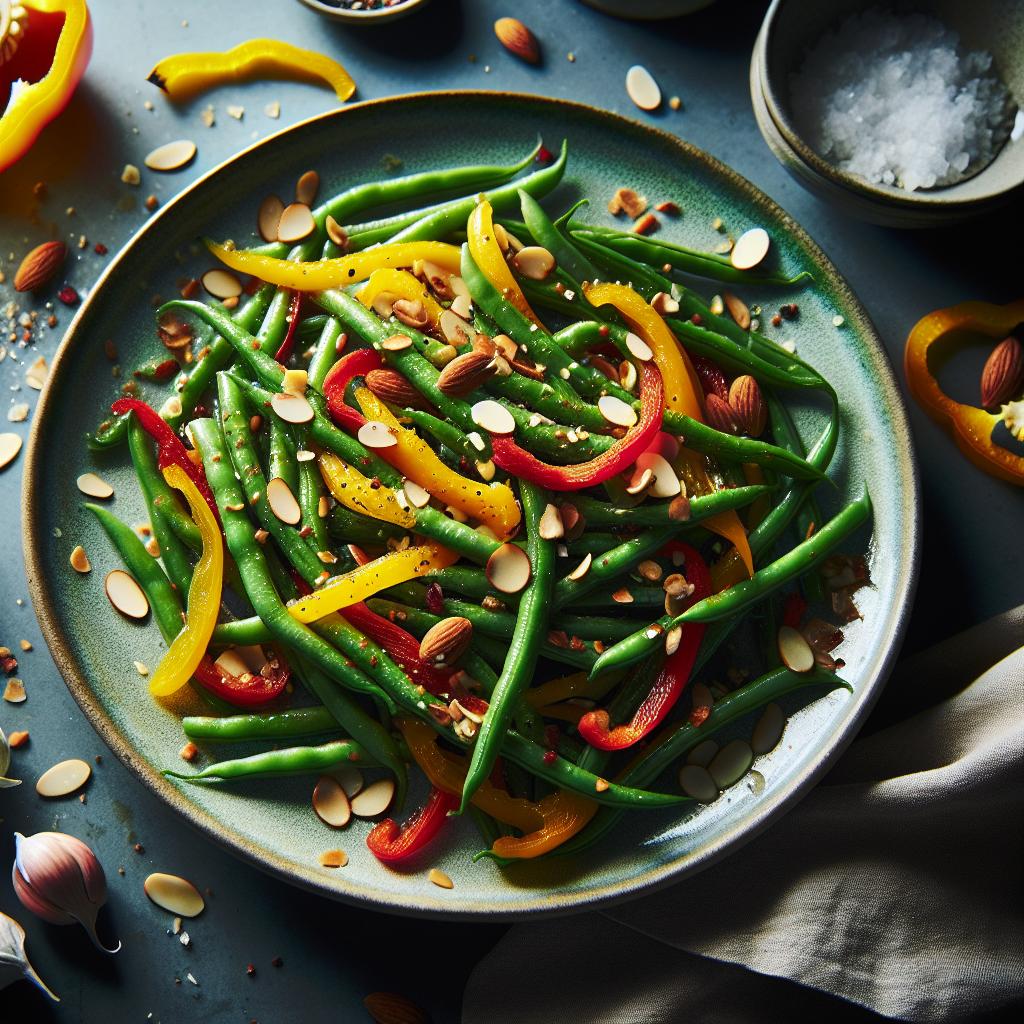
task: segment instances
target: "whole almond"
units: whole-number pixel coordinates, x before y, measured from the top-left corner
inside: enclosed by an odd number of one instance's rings
[[[529,63],[536,64],[540,62],[540,49],[537,39],[533,34],[522,22],[515,18],[505,17],[497,20],[494,25],[495,34],[504,47],[516,56]]]
[[[722,433],[737,434],[740,428],[735,414],[730,404],[715,394],[705,395],[705,408],[707,424]]]
[[[1024,380],[1024,348],[1016,337],[1010,335],[998,344],[990,354],[984,366],[981,378],[981,403],[984,408],[991,408],[1004,404],[1016,396]]]
[[[376,397],[382,401],[405,408],[410,407],[430,410],[432,407],[401,373],[392,369],[376,369],[366,372],[365,381],[368,388]]]
[[[410,1000],[403,996],[394,993],[374,992],[365,997],[363,1001],[365,1007],[376,1024],[429,1024],[429,1019],[426,1013]]]
[[[456,357],[443,368],[437,379],[437,386],[444,394],[454,397],[462,397],[469,394],[497,373],[493,357],[484,352],[472,351]]]
[[[444,619],[432,626],[422,638],[419,650],[421,660],[434,664],[442,663],[446,665],[454,665],[468,648],[472,639],[473,629],[472,623],[464,617],[452,616]]]
[[[742,375],[734,380],[729,390],[729,404],[735,416],[741,432],[751,437],[759,437],[764,431],[767,424],[767,409],[759,386],[755,378],[749,375]]]
[[[60,241],[50,241],[37,246],[26,255],[19,266],[14,279],[15,290],[22,292],[35,290],[49,282],[64,262],[66,254],[66,245]]]

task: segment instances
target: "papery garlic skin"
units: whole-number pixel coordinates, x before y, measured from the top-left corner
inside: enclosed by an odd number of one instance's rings
[[[7,777],[11,759],[10,748],[7,738],[1,727],[0,729],[0,788],[6,788],[16,786],[21,784],[21,780],[14,779]]]
[[[82,923],[97,947],[107,953],[116,953],[121,947],[120,942],[114,950],[103,946],[96,933],[96,918],[107,897],[106,881],[102,866],[90,847],[77,838],[63,833],[45,832],[26,837],[16,832],[16,855],[11,877],[15,892],[24,906],[42,919],[54,924]]]
[[[59,998],[44,982],[29,962],[25,950],[25,932],[19,923],[0,911],[0,990],[23,978],[32,982],[55,1002],[60,1002]]]

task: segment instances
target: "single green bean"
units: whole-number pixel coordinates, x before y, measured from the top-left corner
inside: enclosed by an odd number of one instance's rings
[[[677,505],[674,510],[672,502],[647,503],[631,508],[624,508],[581,495],[570,495],[565,503],[573,505],[583,517],[588,528],[602,526],[634,527],[667,526],[676,521],[685,524],[697,523],[720,513],[745,507],[763,495],[771,493],[773,488],[766,485],[746,485],[688,499],[688,513]],[[683,515],[683,519],[673,519],[673,515]]]
[[[599,272],[592,262],[582,253],[548,216],[539,203],[526,192],[519,192],[521,209],[525,224],[537,244],[547,249],[554,257],[559,268],[573,278],[577,284],[585,280],[594,281],[599,276]]]
[[[336,318],[325,314],[324,325],[318,337],[307,371],[309,386],[322,393],[324,379],[339,357],[339,342],[343,337],[343,327]],[[316,317],[308,319],[319,319]]]
[[[220,742],[247,742],[270,739],[275,740],[325,733],[335,732],[339,729],[337,720],[325,706],[316,706],[261,713],[237,714],[225,717],[187,716],[182,720],[183,731],[190,739]]]
[[[163,775],[183,782],[196,783],[211,781],[232,781],[237,779],[279,777],[321,773],[344,764],[373,765],[373,761],[359,744],[351,740],[337,740],[318,746],[291,747],[223,761],[207,766],[197,773],[189,775],[171,770],[163,770]]]

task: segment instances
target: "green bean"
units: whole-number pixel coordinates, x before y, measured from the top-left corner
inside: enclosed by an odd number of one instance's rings
[[[521,191],[519,195],[522,214],[527,228],[537,244],[547,249],[555,258],[557,266],[575,280],[576,284],[585,280],[596,280],[599,275],[597,268],[592,263],[551,220],[537,201],[527,193]]]
[[[702,496],[690,498],[688,513],[683,520],[674,520],[670,512],[671,502],[647,503],[631,508],[624,508],[581,495],[571,494],[564,503],[573,505],[583,517],[588,529],[599,526],[637,527],[668,526],[677,521],[682,525],[694,524],[723,512],[745,507],[762,496],[770,493],[774,489],[766,485],[748,485],[723,490]]]
[[[289,326],[288,318],[292,302],[292,293],[290,289],[280,286],[276,291],[261,325],[255,336],[260,348],[261,352],[273,358],[285,337]],[[299,246],[289,253],[288,259],[300,259],[307,258],[305,247]]]
[[[464,458],[471,464],[485,460],[483,452],[454,424],[421,410],[409,408],[402,410],[402,415],[410,421],[423,432],[433,437],[438,443],[447,447],[458,457]]]
[[[308,528],[307,542],[312,551],[319,557],[320,552],[331,552],[331,543],[325,515],[321,515],[321,505],[326,502],[326,491],[320,471],[314,459],[306,457],[303,461],[296,463],[299,479],[297,498],[301,512],[302,533]],[[304,439],[293,441],[298,450]],[[290,431],[294,436],[301,433],[298,427]]]
[[[342,324],[335,318],[327,315],[321,332],[316,342],[315,348],[307,370],[309,386],[317,391],[322,392],[324,380],[332,367],[339,357],[338,345],[343,336]]]
[[[204,740],[218,742],[246,742],[269,739],[276,740],[338,731],[338,722],[324,705],[260,713],[237,714],[225,717],[186,716],[182,721],[184,732],[191,740]]]
[[[297,494],[299,487],[299,479],[298,464],[295,458],[296,447],[290,434],[284,423],[275,416],[270,416],[269,421],[269,442],[267,479],[279,478],[284,480],[293,494]],[[235,407],[241,411],[243,399],[238,393],[235,398]],[[218,389],[222,389],[218,378]]]
[[[321,313],[306,316],[300,319],[296,333],[297,344],[307,346],[316,343],[321,336],[324,329],[330,321],[327,314]]]
[[[264,752],[247,757],[227,760],[209,765],[197,773],[189,775],[171,770],[163,770],[163,775],[183,782],[196,783],[254,778],[283,777],[321,773],[344,764],[373,765],[364,748],[352,740],[338,740],[318,746],[294,747]]]
[[[342,505],[336,505],[331,509],[326,521],[328,530],[331,536],[338,541],[346,544],[351,543],[358,545],[385,545],[389,539],[397,539],[405,535],[405,531],[393,524],[359,515]]]

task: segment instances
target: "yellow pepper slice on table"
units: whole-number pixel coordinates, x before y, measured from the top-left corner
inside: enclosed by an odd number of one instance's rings
[[[457,246],[435,241],[403,242],[383,245],[341,257],[304,262],[298,262],[231,248],[207,239],[206,244],[210,252],[229,268],[238,272],[251,275],[265,282],[303,292],[322,291],[363,282],[377,269],[410,267],[418,260],[430,261],[455,275],[460,270],[460,250]]]
[[[908,387],[912,395],[930,416],[949,430],[961,451],[978,467],[997,478],[1024,486],[1024,459],[993,441],[991,432],[1004,419],[1012,432],[1024,441],[1024,408],[1021,401],[1012,402],[997,413],[958,402],[944,392],[929,368],[929,356],[933,349],[957,333],[974,333],[998,339],[1004,338],[1024,321],[1024,299],[1005,305],[971,301],[933,312],[921,319],[911,331],[906,343],[904,364]]]
[[[157,697],[169,696],[187,684],[207,651],[219,614],[223,580],[224,548],[219,525],[206,500],[184,470],[179,465],[170,465],[162,471],[167,483],[182,492],[188,503],[202,542],[202,550],[194,571],[188,594],[187,615],[185,626],[173,641],[150,680],[150,692]]]
[[[382,295],[387,297],[389,302],[398,298],[421,302],[432,328],[437,329],[443,309],[429,293],[422,282],[411,273],[393,268],[381,268],[371,273],[365,287],[356,293],[356,298],[368,308],[374,308],[375,301]]]

